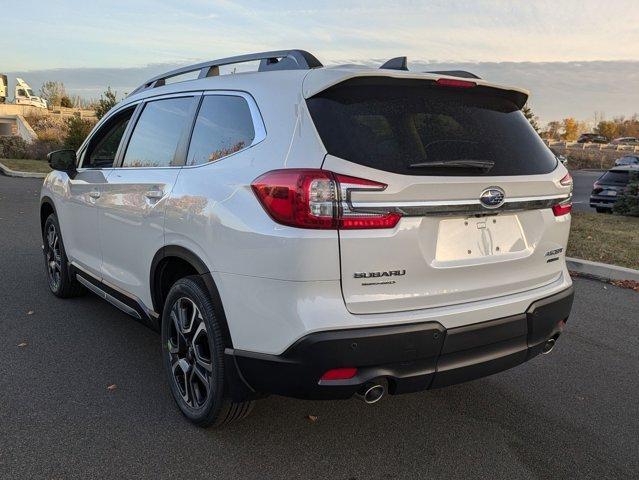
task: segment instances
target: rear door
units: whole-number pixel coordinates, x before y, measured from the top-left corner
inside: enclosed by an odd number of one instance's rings
[[[123,156],[120,162],[109,176],[103,188],[99,214],[103,262],[102,267],[103,280],[141,299],[147,304],[151,305],[148,286],[151,262],[155,254],[164,244],[164,215],[167,201],[184,161],[188,138],[200,94],[190,94],[152,99],[141,106]]]
[[[492,298],[541,287],[559,279],[565,270],[563,256],[569,229],[569,215],[556,216],[551,207],[569,199],[571,186],[560,182],[567,172],[537,135],[507,92],[462,82],[443,85],[430,81],[381,77],[366,77],[345,81],[306,100],[310,113],[328,153],[322,168],[335,172],[384,183],[387,188],[376,191],[351,190],[343,194],[344,208],[371,213],[399,212],[403,217],[394,229],[339,231],[343,294],[349,310],[354,313],[379,313],[435,307]]]

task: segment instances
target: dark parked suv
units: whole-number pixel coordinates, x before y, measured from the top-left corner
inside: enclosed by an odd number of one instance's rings
[[[624,192],[628,184],[633,173],[639,173],[639,170],[635,167],[624,166],[620,167],[616,167],[604,173],[593,185],[593,189],[590,198],[590,206],[595,208],[598,213],[611,212],[614,204],[617,200],[620,194]]]

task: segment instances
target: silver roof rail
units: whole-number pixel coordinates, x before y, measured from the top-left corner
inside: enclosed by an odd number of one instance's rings
[[[157,76],[150,79],[130,93],[129,96],[136,94],[149,88],[153,88],[165,85],[167,79],[188,73],[199,71],[198,78],[205,78],[219,75],[219,67],[221,66],[252,61],[260,60],[258,72],[278,70],[303,70],[315,68],[323,66],[316,57],[304,50],[292,49],[294,50],[284,50],[255,53],[219,59],[200,63],[179,68]]]

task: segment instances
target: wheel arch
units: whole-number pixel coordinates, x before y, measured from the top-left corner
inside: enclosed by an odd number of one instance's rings
[[[208,267],[201,258],[187,248],[175,245],[167,245],[157,251],[152,261],[149,280],[153,310],[158,313],[161,320],[165,300],[171,285],[180,278],[191,275],[199,275],[214,303],[215,313],[221,324],[226,346],[232,348],[232,340],[220,293]]]
[[[57,217],[57,212],[53,201],[50,197],[45,196],[41,199],[40,206],[40,229],[42,237],[44,243],[44,228],[47,218],[52,214],[56,214]],[[60,221],[58,217],[58,222]]]

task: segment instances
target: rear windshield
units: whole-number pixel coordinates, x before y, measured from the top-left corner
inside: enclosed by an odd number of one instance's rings
[[[605,184],[617,184],[624,185],[629,182],[629,176],[627,171],[607,171],[599,180],[599,182]]]
[[[461,88],[439,87],[431,81],[396,79],[384,77],[365,77],[343,82],[308,99],[307,105],[322,140],[329,154],[363,165],[390,172],[409,175],[525,175],[549,173],[556,167],[558,161],[539,137],[513,101],[503,92],[485,87]]]

